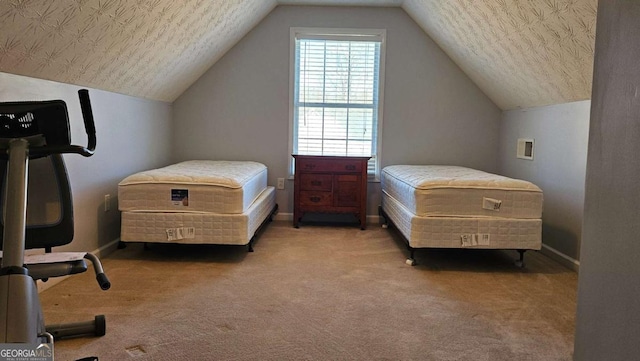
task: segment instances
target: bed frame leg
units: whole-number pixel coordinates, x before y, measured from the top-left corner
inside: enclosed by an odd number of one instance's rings
[[[381,225],[382,228],[386,229],[390,226],[389,225],[386,215],[382,209],[382,207],[380,204],[378,207],[378,214],[382,222]]]
[[[525,250],[517,250],[519,254],[519,258],[516,262],[515,260],[515,265],[520,268],[524,268],[525,267],[524,258],[524,253],[527,251]]]
[[[415,248],[411,247],[407,242],[407,249],[408,249],[410,254],[409,258],[405,261],[406,264],[410,266],[415,266],[417,263],[414,256],[415,250]]]
[[[255,236],[253,237],[252,238],[248,244],[248,250],[246,251],[250,252],[254,252],[253,245],[253,241]]]

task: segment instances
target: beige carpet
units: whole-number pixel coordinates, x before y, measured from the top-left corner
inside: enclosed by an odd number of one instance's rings
[[[417,252],[418,267],[405,266],[406,250],[395,232],[372,225],[365,232],[351,226],[335,227],[306,224],[295,230],[289,223],[272,222],[256,242],[254,253],[247,253],[246,248],[184,245],[153,245],[146,251],[141,244],[131,244],[102,261],[113,285],[108,292],[101,292],[90,273],[74,276],[41,294],[47,323],[75,322],[91,319],[94,314],[106,314],[107,336],[61,340],[55,343],[56,360],[69,360],[92,355],[99,356],[101,361],[140,360],[540,360],[572,360],[577,274],[536,252],[528,252],[525,258],[528,267],[523,271],[513,265],[517,252],[470,250],[426,250]]]

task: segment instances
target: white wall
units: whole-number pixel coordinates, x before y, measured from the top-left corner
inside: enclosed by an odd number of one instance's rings
[[[120,214],[117,210],[117,183],[131,173],[168,164],[170,160],[170,153],[172,121],[170,104],[142,99],[93,89],[89,90],[96,126],[97,146],[94,157],[87,158],[77,155],[68,155],[64,156],[71,183],[74,203],[75,233],[75,241],[59,250],[93,251],[118,238],[120,233]],[[77,94],[80,87],[76,86],[4,73],[0,73],[0,101],[42,100],[63,99],[67,104],[71,125],[71,135],[73,144],[86,145],[87,140]],[[112,211],[104,212],[104,194],[110,194],[112,198]]]
[[[190,159],[249,159],[265,163],[269,170],[269,184],[274,185],[277,177],[287,177],[289,158],[289,28],[293,27],[386,28],[387,44],[381,164],[457,164],[493,171],[497,168],[498,137],[501,112],[416,24],[401,8],[366,8],[279,6],[222,58],[174,103],[175,135],[174,139],[175,161]],[[277,192],[277,199],[282,213],[291,213],[293,182],[287,182],[287,190]],[[380,198],[379,183],[369,183],[368,214],[376,214]]]
[[[579,257],[583,214],[584,192],[589,124],[590,100],[550,106],[508,111],[503,113],[500,141],[500,173],[511,177],[529,180],[539,186],[544,192],[543,230],[543,242],[546,247],[550,247],[568,257],[575,264]],[[534,138],[534,160],[517,159],[516,154],[517,138]]]

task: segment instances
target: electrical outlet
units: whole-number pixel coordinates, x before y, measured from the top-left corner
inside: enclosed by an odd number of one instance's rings
[[[106,212],[111,210],[111,207],[110,194],[106,194],[104,197],[104,211]]]
[[[278,178],[277,181],[277,189],[279,189],[281,190],[285,188],[285,179],[283,178]]]

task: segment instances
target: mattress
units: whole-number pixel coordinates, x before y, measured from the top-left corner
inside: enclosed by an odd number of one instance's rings
[[[381,181],[382,189],[405,206],[412,213],[418,216],[511,218],[526,219],[541,219],[543,203],[543,194],[541,189],[531,182],[506,177],[468,168],[455,166],[394,165],[385,167],[381,173]]]
[[[382,207],[386,215],[403,235],[411,247],[418,248],[466,248],[499,249],[539,250],[541,246],[541,234],[542,224],[540,219],[522,219],[479,217],[446,217],[418,216],[414,214],[386,192],[382,191]]]
[[[197,244],[215,244],[244,245],[248,244],[258,228],[270,214],[275,206],[275,191],[273,187],[267,187],[247,210],[240,214],[224,214],[204,212],[150,212],[128,211],[122,212],[121,241],[127,242],[180,243]]]
[[[267,167],[260,163],[249,161],[217,161],[195,160],[182,162],[162,168],[145,171],[128,176],[118,184],[118,197],[119,209],[124,212],[139,211],[178,212],[209,212],[231,214],[239,214],[245,212],[267,186]]]

